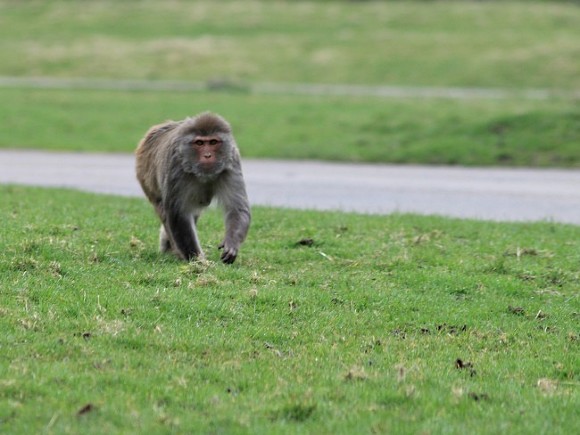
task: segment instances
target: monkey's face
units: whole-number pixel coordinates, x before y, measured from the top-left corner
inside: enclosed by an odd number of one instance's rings
[[[194,149],[196,155],[196,159],[200,166],[211,170],[216,165],[218,154],[224,142],[217,136],[196,136],[192,142],[192,146]]]
[[[225,167],[224,149],[227,147],[227,142],[220,135],[196,135],[187,137],[182,143],[182,155],[184,159],[183,164],[186,171],[202,177],[217,176]]]

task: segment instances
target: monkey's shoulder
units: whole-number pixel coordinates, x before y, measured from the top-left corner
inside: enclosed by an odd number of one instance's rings
[[[166,122],[152,126],[147,132],[143,140],[143,143],[151,143],[159,141],[163,137],[174,130],[181,125],[181,121],[178,122],[174,121],[166,121]]]

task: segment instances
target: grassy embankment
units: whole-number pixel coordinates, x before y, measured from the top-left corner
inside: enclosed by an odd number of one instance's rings
[[[174,93],[145,92],[139,93],[53,90],[49,91],[0,89],[1,106],[0,147],[130,151],[148,125],[169,118],[179,119],[204,109],[218,110],[234,122],[245,157],[307,158],[360,161],[440,164],[577,167],[580,163],[580,115],[578,101],[564,96],[580,89],[579,9],[571,3],[537,2],[254,2],[109,2],[0,2],[0,76],[172,80],[203,82],[217,80],[241,85],[242,91]],[[482,87],[506,89],[549,89],[563,93],[564,97],[535,101],[515,97],[502,100],[447,101],[443,100],[251,95],[243,92],[243,83],[322,83],[407,86]]]

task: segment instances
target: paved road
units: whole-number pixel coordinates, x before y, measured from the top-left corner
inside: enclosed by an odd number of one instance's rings
[[[580,170],[497,169],[379,165],[359,165],[312,162],[289,162],[262,160],[244,160],[243,164],[251,202],[256,205],[267,205],[305,209],[356,211],[361,213],[384,214],[395,212],[407,212],[492,220],[519,221],[547,220],[567,223],[580,224]],[[55,153],[30,151],[0,150],[0,183],[12,183],[30,185],[68,187],[94,192],[131,196],[143,196],[134,176],[134,159],[132,155],[121,154]]]

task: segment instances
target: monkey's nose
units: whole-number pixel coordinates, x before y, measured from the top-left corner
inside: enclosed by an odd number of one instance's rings
[[[209,159],[213,156],[212,155],[211,153],[206,153],[205,155],[204,153],[204,158]]]

